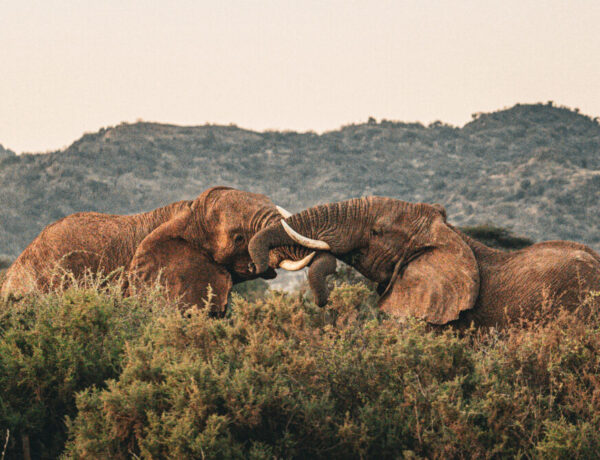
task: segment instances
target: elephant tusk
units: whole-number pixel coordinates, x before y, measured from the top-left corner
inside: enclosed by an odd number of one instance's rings
[[[294,261],[287,259],[280,262],[279,267],[287,271],[297,271],[302,269],[306,267],[314,257],[316,253],[313,250],[309,255],[298,261]]]
[[[295,231],[283,220],[281,222],[283,228],[290,238],[292,238],[296,242],[301,245],[312,249],[325,250],[330,250],[330,246],[326,242],[305,237],[301,235]]]
[[[288,211],[285,209],[281,207],[276,205],[277,206],[275,206],[279,213],[285,218],[287,218],[291,216],[292,214]]]

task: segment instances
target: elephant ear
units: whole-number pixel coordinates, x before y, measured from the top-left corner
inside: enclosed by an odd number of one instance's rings
[[[166,288],[169,298],[178,301],[178,306],[193,305],[204,307],[209,302],[212,313],[218,315],[224,314],[229,294],[233,285],[230,273],[223,267],[215,262],[203,251],[192,246],[182,239],[167,239],[158,242],[142,251],[138,251],[129,266],[130,284],[139,287],[157,282]]]
[[[215,263],[209,255],[184,239],[192,223],[192,209],[187,207],[171,219],[163,223],[143,239],[137,248],[129,267],[130,283],[138,287],[155,282],[160,277],[160,281],[168,290],[170,297],[180,299],[181,304],[195,304],[202,307],[208,291],[208,285],[211,285],[213,297],[211,301],[212,307],[216,313],[224,311],[228,296],[232,286],[231,276],[225,268]]]
[[[429,240],[420,242],[428,249],[405,265],[406,261],[399,262],[389,286],[379,302],[379,307],[388,314],[398,317],[414,316],[433,324],[441,325],[457,319],[461,311],[473,308],[479,292],[479,268],[472,250],[455,231],[446,225],[442,216],[436,216],[430,229]]]
[[[149,252],[155,247],[169,240],[176,239],[185,239],[186,235],[189,231],[189,229],[192,224],[192,210],[189,206],[186,207],[173,217],[163,223],[156,228],[145,237],[138,246],[134,255],[134,259],[139,254]]]

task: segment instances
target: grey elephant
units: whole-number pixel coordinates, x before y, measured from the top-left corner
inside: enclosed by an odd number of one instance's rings
[[[590,291],[600,291],[600,255],[585,245],[566,241],[552,241],[536,244],[518,251],[507,252],[490,248],[472,239],[449,224],[443,206],[419,203],[415,204],[389,198],[373,196],[313,207],[291,216],[258,232],[249,243],[249,251],[258,273],[267,270],[268,251],[286,244],[328,251],[353,267],[369,279],[378,283],[379,308],[392,315],[400,317],[414,316],[436,325],[452,324],[462,327],[473,323],[478,326],[505,326],[509,321],[528,317],[545,305],[552,307],[560,305],[572,310],[580,306]],[[326,283],[317,270],[312,276]]]
[[[176,202],[149,212],[132,215],[111,215],[89,212],[74,214],[49,225],[40,233],[7,270],[1,293],[3,297],[18,297],[35,290],[48,291],[62,284],[61,273],[68,272],[79,279],[87,272],[108,274],[121,268],[127,273],[126,289],[132,289],[159,279],[168,289],[169,294],[184,304],[203,305],[210,284],[213,295],[213,314],[223,314],[229,292],[233,284],[258,277],[249,268],[248,242],[255,233],[290,214],[276,206],[264,195],[237,190],[227,187],[214,187],[207,190],[194,200]],[[274,269],[279,267],[289,270],[298,270],[310,264],[322,271],[323,263],[331,265],[332,255],[303,248],[293,247],[274,250],[269,256],[270,269],[260,274],[265,278],[276,277]]]

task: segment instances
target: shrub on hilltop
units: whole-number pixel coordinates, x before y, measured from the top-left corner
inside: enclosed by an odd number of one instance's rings
[[[476,226],[470,226],[459,228],[462,232],[488,246],[499,249],[508,250],[515,250],[522,249],[535,243],[532,239],[514,234],[510,230],[488,223]]]

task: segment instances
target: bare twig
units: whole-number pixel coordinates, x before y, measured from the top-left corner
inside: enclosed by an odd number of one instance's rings
[[[10,435],[10,431],[8,428],[6,431],[6,439],[4,445],[4,446],[0,460],[4,460],[8,444]]]

